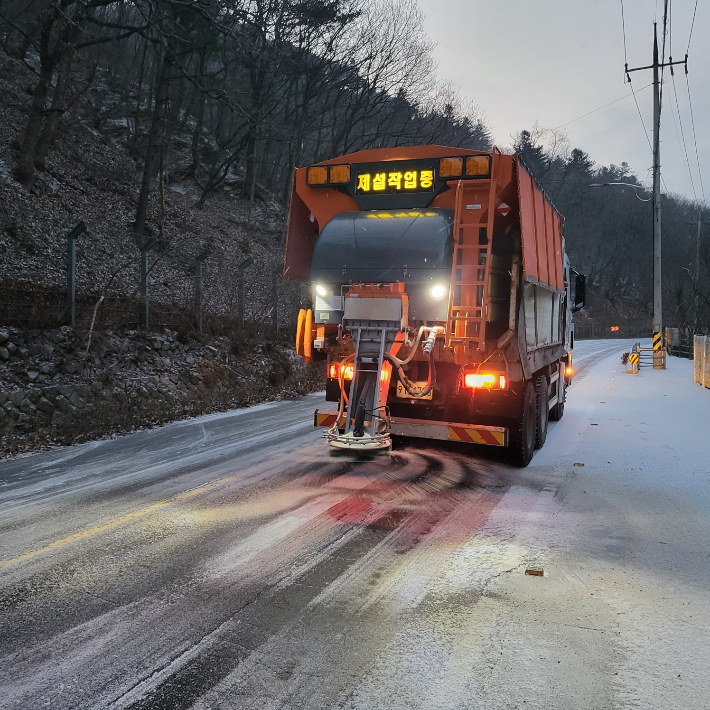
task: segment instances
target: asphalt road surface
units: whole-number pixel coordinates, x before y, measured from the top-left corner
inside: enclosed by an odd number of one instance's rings
[[[687,468],[679,488],[672,455],[659,458],[662,434],[635,429],[625,449],[618,432],[633,415],[613,413],[630,400],[612,392],[621,340],[578,343],[575,378],[563,420],[551,425],[547,442],[527,469],[511,468],[496,452],[423,442],[368,459],[330,452],[311,420],[322,395],[196,419],[122,437],[0,462],[0,707],[17,709],[340,708],[344,709],[457,708],[710,708],[710,494],[706,467]],[[614,428],[618,437],[606,447],[603,427]]]

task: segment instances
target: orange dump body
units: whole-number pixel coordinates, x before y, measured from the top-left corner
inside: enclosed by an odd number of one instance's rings
[[[564,290],[562,229],[560,215],[516,156],[503,154],[495,149],[490,153],[435,145],[361,151],[318,163],[323,166],[350,164],[354,181],[358,164],[430,159],[434,165],[443,157],[492,155],[491,177],[483,179],[451,179],[440,193],[433,195],[427,207],[457,209],[457,185],[462,184],[468,187],[468,196],[480,201],[468,204],[481,204],[481,209],[475,213],[475,221],[465,219],[457,226],[493,225],[489,233],[494,234],[497,227],[504,228],[513,223],[519,223],[521,233],[524,279],[557,290]],[[337,214],[362,210],[355,198],[345,192],[342,186],[308,186],[307,181],[307,168],[295,168],[292,185],[284,268],[284,278],[299,280],[309,280],[313,251],[320,231]],[[388,195],[382,194],[380,209],[388,209]]]
[[[362,151],[294,170],[283,276],[290,279],[309,280],[315,247],[321,232],[336,215],[369,211],[374,216],[398,216],[397,209],[413,205],[426,209],[444,208],[453,212],[453,252],[449,285],[449,301],[445,323],[446,345],[453,350],[455,362],[464,363],[476,359],[476,354],[486,351],[486,340],[498,337],[509,325],[494,325],[508,320],[513,251],[518,252],[523,281],[560,294],[565,288],[562,218],[516,155],[504,155],[495,148],[489,153],[442,146],[424,146]],[[408,176],[420,177],[419,187],[424,184],[428,190],[409,194],[398,189]],[[359,190],[362,185],[372,186],[377,176],[395,186],[378,194]],[[478,175],[467,175],[470,160],[488,162],[489,169]],[[309,170],[314,170],[311,181],[319,184],[308,185]],[[453,164],[454,174],[458,168],[459,178],[451,178]],[[328,184],[329,175],[338,184]]]

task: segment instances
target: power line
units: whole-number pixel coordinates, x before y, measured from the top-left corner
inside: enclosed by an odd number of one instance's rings
[[[631,89],[637,109],[649,147],[652,149],[651,142],[648,133],[636,96],[628,71],[625,76],[625,84],[627,81]],[[624,9],[623,0],[620,0],[622,25],[622,29],[625,63],[625,67],[628,67],[627,50],[626,42],[625,23]]]
[[[676,111],[671,110],[671,115],[676,136],[678,143],[678,147],[682,150],[684,146],[679,129],[678,121],[676,118],[676,112],[680,116],[677,101],[677,94],[675,100],[675,104]],[[687,160],[684,166],[686,171],[686,175],[689,179],[692,186],[692,178]]]
[[[684,132],[679,106],[674,75],[672,73],[672,81],[676,107],[680,128],[682,140],[682,145],[684,152],[692,189],[696,203],[698,201],[691,169]]]
[[[662,110],[665,64],[665,56],[666,44],[669,3],[669,0],[664,0],[663,26],[662,47],[661,62],[660,66],[661,72],[661,76],[659,90],[659,111]]]
[[[595,109],[562,124],[561,124],[555,128],[548,130],[554,131],[566,126],[581,119],[599,111],[609,106],[628,98],[629,96],[628,94],[605,104]],[[639,92],[652,86],[652,84],[648,84],[637,91]]]
[[[650,149],[652,149],[650,138],[640,109],[632,83],[629,80],[629,84],[636,104],[637,109],[647,140]]]
[[[696,132],[694,122],[694,118],[690,88],[689,87],[689,78],[686,70],[686,83],[692,127],[695,152],[699,179],[703,201],[706,202],[706,198],[704,188],[697,144]],[[696,0],[690,29],[686,53],[686,57],[689,52],[697,12],[698,0]]]
[[[698,150],[692,105],[691,95],[689,87],[689,79],[686,73],[686,82],[689,104],[693,134],[694,145],[695,149],[697,166],[703,201],[706,202],[706,200],[704,188]]]
[[[697,9],[698,4],[698,0],[696,0],[695,5],[689,36],[688,45],[686,52],[687,53],[689,53],[690,42],[691,42],[694,25]]]

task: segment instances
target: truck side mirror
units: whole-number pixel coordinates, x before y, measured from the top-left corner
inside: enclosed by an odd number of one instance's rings
[[[571,271],[575,276],[572,311],[576,312],[584,308],[586,300],[586,276],[575,271]]]

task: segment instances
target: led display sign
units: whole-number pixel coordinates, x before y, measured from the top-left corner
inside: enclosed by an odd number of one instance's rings
[[[387,171],[357,172],[356,194],[360,195],[383,194],[390,194],[404,192],[433,192],[435,181],[435,172],[432,168],[422,170],[409,170],[403,171],[399,170]]]

